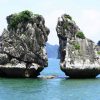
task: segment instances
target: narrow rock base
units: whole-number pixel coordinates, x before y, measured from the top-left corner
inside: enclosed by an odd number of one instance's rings
[[[71,78],[96,78],[96,77],[100,72],[100,70],[98,69],[93,68],[93,69],[86,68],[86,69],[70,68],[61,68],[61,69],[65,74],[65,75],[70,77]]]
[[[44,69],[42,68],[40,68],[36,70],[37,69],[32,68],[28,69],[22,68],[7,68],[4,67],[0,68],[0,77],[4,77],[17,78],[36,78],[39,74],[40,76],[40,72]]]

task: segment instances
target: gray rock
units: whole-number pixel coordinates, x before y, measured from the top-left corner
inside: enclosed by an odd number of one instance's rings
[[[13,65],[17,65],[19,62],[17,59],[13,58],[10,60],[10,63]]]
[[[0,64],[3,65],[9,62],[9,58],[7,54],[0,54]]]
[[[39,75],[39,72],[45,67],[47,67],[48,63],[47,65],[48,61],[46,51],[44,50],[45,48],[46,43],[48,39],[49,29],[45,26],[45,22],[44,18],[40,15],[34,15],[30,12],[26,10],[26,11],[21,12],[17,14],[13,14],[7,17],[8,26],[7,31],[5,28],[1,36],[0,43],[0,52],[5,54],[1,55],[3,54],[0,54],[0,64],[10,64],[8,63],[15,65],[15,66],[22,61],[26,63],[26,70],[27,68],[29,69],[31,64],[34,63],[41,66],[40,70],[37,71],[38,74],[34,73],[37,75],[35,76]],[[26,77],[28,75],[27,73]],[[35,69],[34,70],[35,72]]]
[[[75,77],[94,77],[100,73],[100,55],[98,55],[95,43],[91,40],[85,37],[83,32],[80,29],[75,23],[69,15],[68,15],[65,14],[58,18],[57,28],[56,26],[56,28],[57,34],[59,38],[59,42],[60,48],[59,46],[60,57],[61,61],[60,59],[61,70],[65,72],[65,74],[69,76],[74,78]]]

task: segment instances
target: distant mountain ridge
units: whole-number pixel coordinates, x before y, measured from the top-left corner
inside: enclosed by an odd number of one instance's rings
[[[58,58],[58,50],[59,46],[58,45],[54,45],[47,43],[46,44],[46,49],[48,57],[49,58]]]

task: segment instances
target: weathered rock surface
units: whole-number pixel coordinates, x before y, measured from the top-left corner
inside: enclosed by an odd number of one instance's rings
[[[84,34],[72,19],[70,15],[65,14],[58,18],[57,28],[56,26],[56,28],[57,34],[59,38],[59,42],[60,46],[59,48],[60,54],[60,66],[62,71],[65,72],[66,75],[71,77],[72,78],[85,78],[96,77],[99,73],[100,75],[100,51],[99,47],[97,47],[93,41],[85,37]]]
[[[0,76],[13,77],[37,77],[44,68],[48,66],[48,61],[46,52],[45,47],[46,43],[48,38],[49,30],[45,25],[45,21],[43,17],[40,15],[34,14],[33,16],[32,12],[25,10],[27,11],[23,11],[17,14],[13,14],[7,17],[7,21],[8,25],[7,30],[5,28],[0,38]]]

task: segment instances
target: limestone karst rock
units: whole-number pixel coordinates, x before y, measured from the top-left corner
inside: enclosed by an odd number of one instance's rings
[[[25,11],[23,11],[17,14],[12,14],[7,17],[7,24],[8,22],[7,31],[5,28],[0,38],[0,76],[13,77],[37,77],[44,68],[48,66],[48,61],[46,52],[45,47],[46,43],[48,39],[49,29],[45,26],[45,22],[44,18],[40,15],[36,14],[34,14],[31,12],[27,10]]]
[[[63,14],[62,16],[58,18],[58,22],[56,28],[57,34],[59,38],[59,42],[60,48],[59,46],[60,56],[60,65],[61,69],[66,75],[71,77],[72,78],[85,78],[96,77],[100,72],[100,51],[98,51],[96,46],[94,42],[91,40],[87,38],[86,38],[84,34],[72,19],[71,16],[67,15],[68,14]]]

